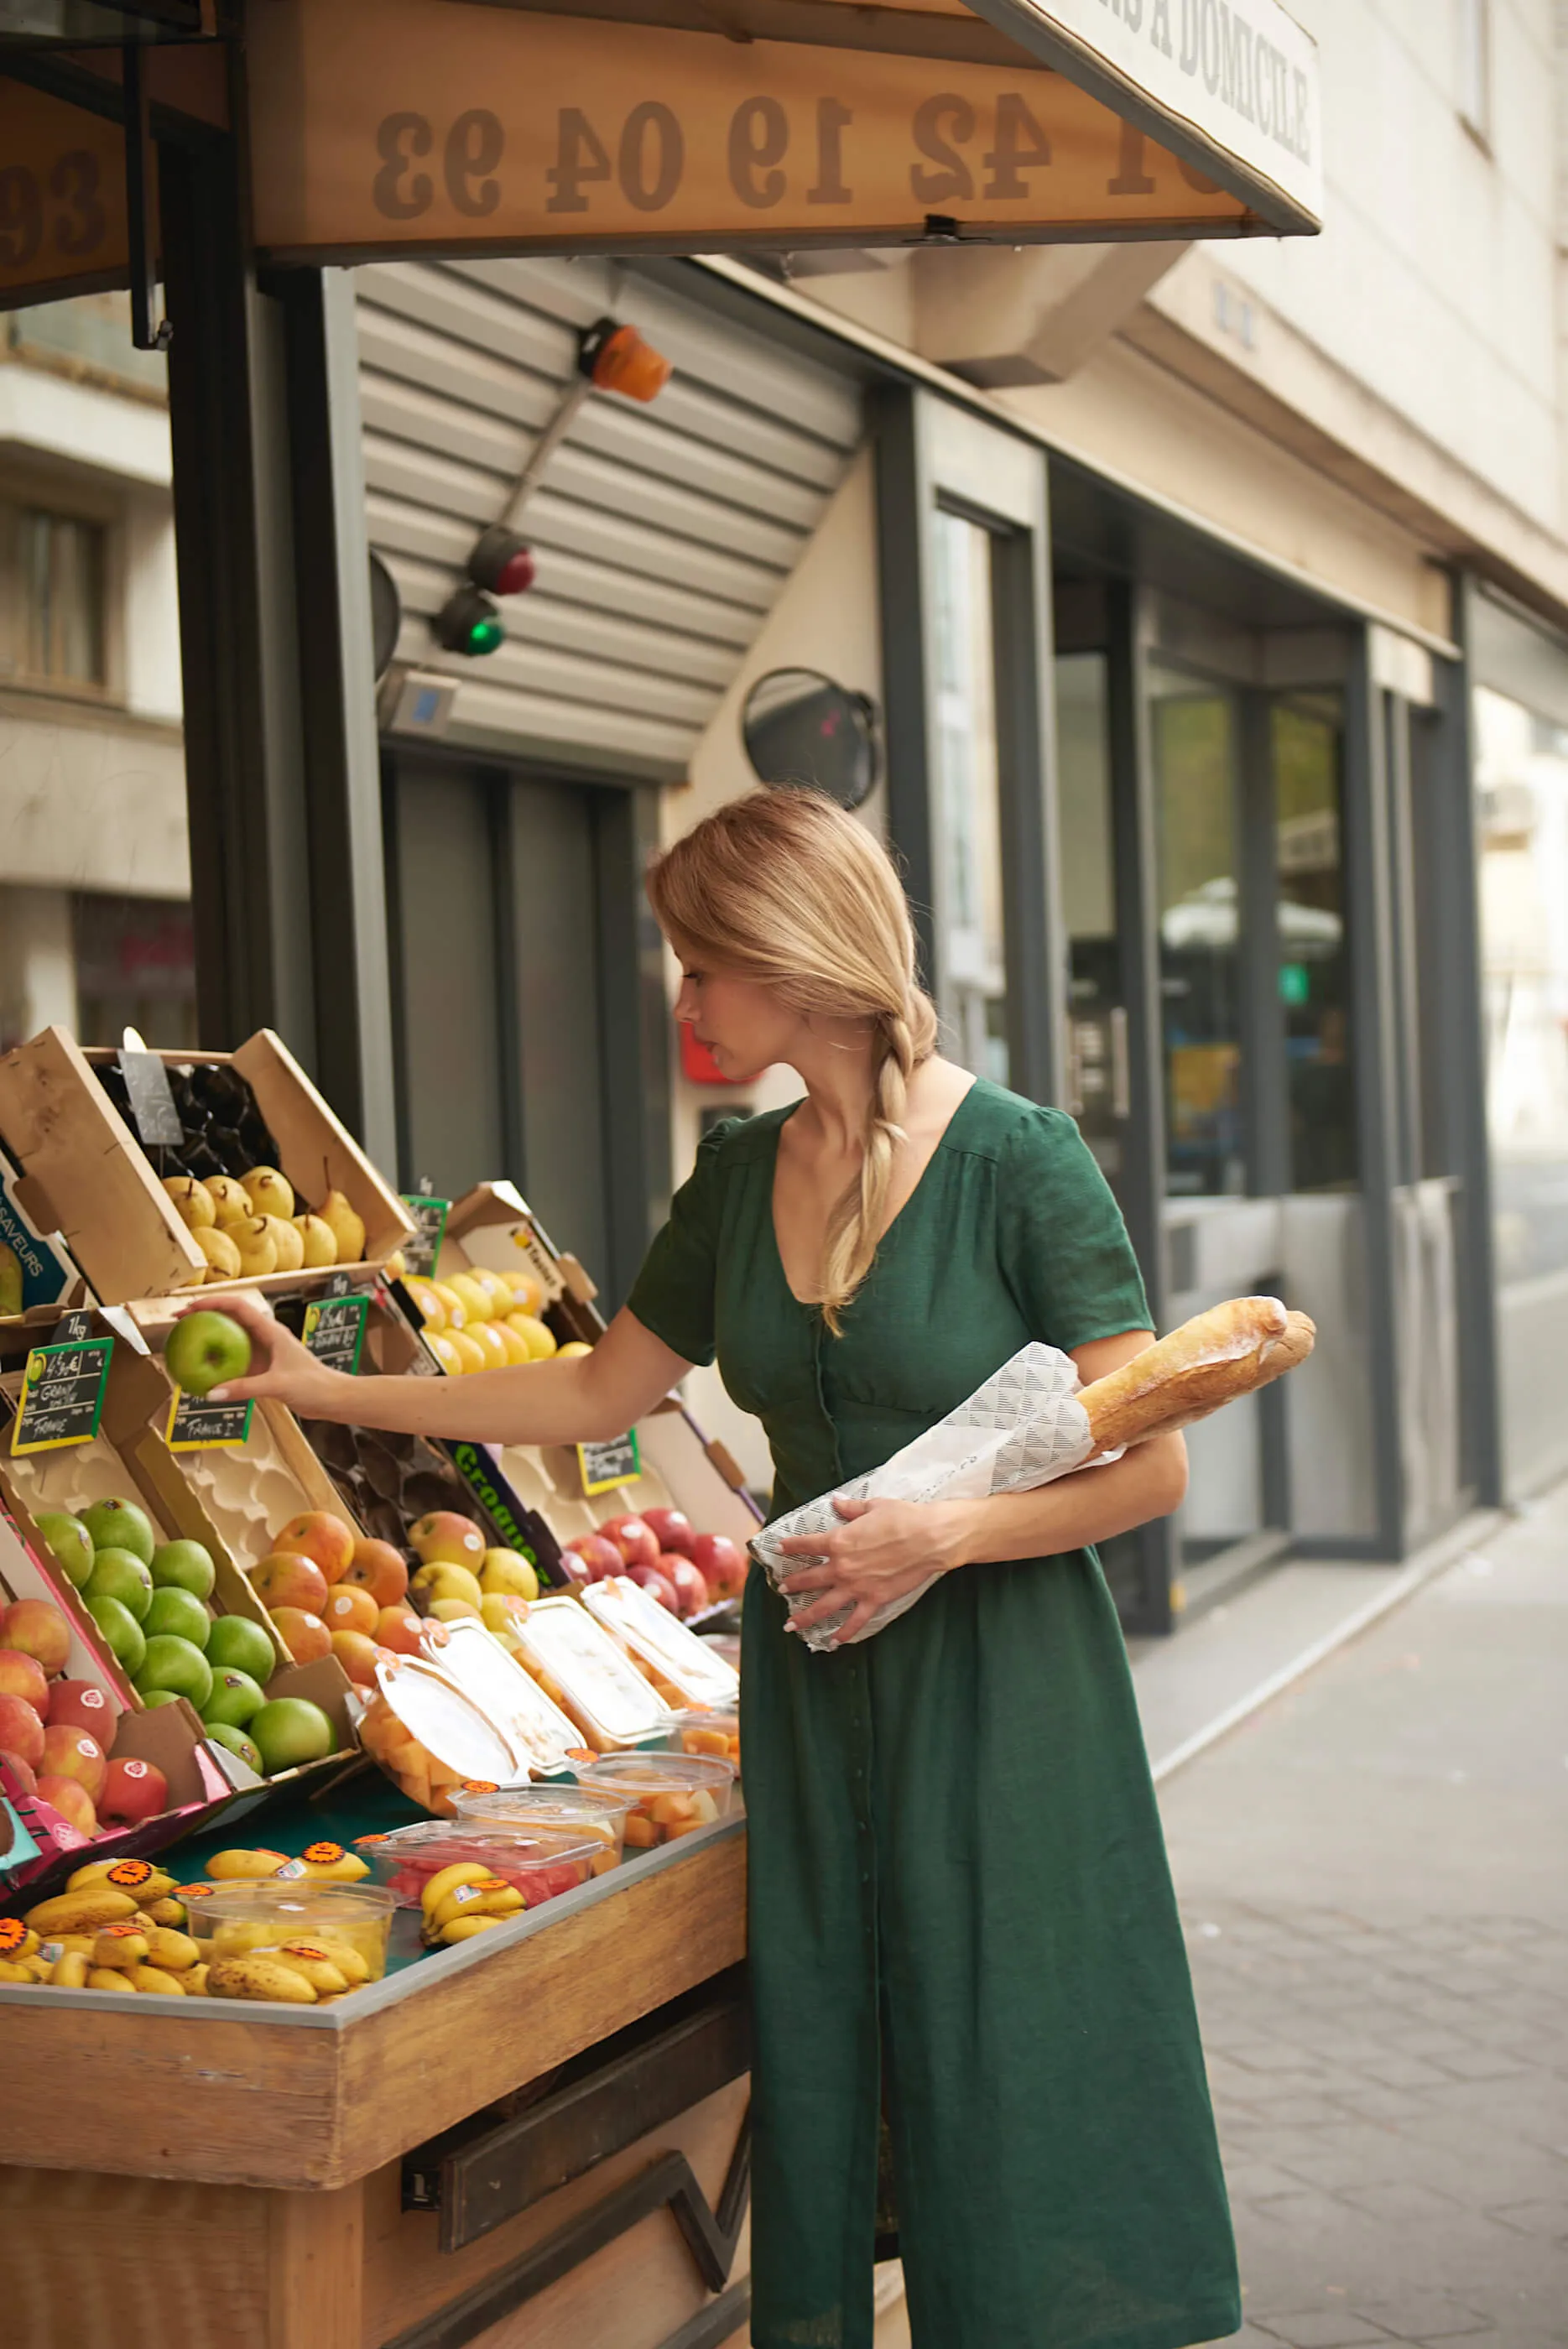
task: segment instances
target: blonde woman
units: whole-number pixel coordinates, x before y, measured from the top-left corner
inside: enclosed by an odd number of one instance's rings
[[[955,1504],[847,1504],[839,1533],[799,1545],[810,1619],[851,1609],[846,1630],[939,1568],[935,1588],[871,1641],[812,1653],[758,1572],[746,1590],[743,1675],[754,2031],[753,2343],[761,2349],[870,2349],[880,2146],[886,2142],[915,2349],[1179,2349],[1239,2326],[1232,2242],[1184,1954],[1121,1637],[1092,1545],[1172,1509],[1186,1485],[1179,1436],[1036,1492]],[[793,1109],[721,1124],[704,1142],[627,1303],[590,1357],[441,1381],[349,1378],[322,1369],[253,1307],[265,1367],[230,1393],[275,1393],[313,1415],[472,1440],[556,1443],[619,1433],[693,1365],[717,1360],[729,1391],[768,1431],[781,1511],[878,1464],[954,1406],[1031,1338],[1064,1348],[1091,1381],[1151,1342],[1144,1292],[1119,1213],[1075,1125],[940,1058],[931,1004],[917,986],[910,916],[892,864],[868,833],[821,797],[781,791],[740,800],[704,820],[652,867],[649,897],[684,972],[676,1012],[735,1078],[788,1063],[806,1088]]]

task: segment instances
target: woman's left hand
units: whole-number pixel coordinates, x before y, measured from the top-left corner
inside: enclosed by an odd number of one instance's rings
[[[964,1565],[971,1515],[967,1504],[837,1498],[834,1506],[846,1523],[838,1532],[789,1537],[778,1545],[783,1552],[812,1561],[801,1572],[790,1575],[782,1587],[792,1596],[816,1593],[811,1607],[791,1616],[787,1629],[799,1633],[848,1607],[852,1612],[835,1637],[837,1646],[851,1640],[877,1609],[937,1574]]]

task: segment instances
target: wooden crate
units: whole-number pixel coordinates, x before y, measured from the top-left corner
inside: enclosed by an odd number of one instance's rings
[[[142,1146],[93,1075],[93,1063],[114,1058],[100,1050],[85,1053],[63,1029],[53,1027],[0,1060],[0,1133],[24,1169],[33,1218],[60,1232],[97,1296],[107,1304],[160,1296],[205,1282],[206,1261],[179,1217]],[[327,1187],[340,1189],[366,1224],[365,1267],[384,1263],[412,1232],[407,1212],[277,1036],[263,1029],[233,1054],[164,1051],[160,1056],[171,1066],[231,1064],[246,1081],[278,1147],[281,1167],[306,1206],[318,1202]],[[242,1284],[265,1290],[320,1288],[329,1273],[276,1274]]]

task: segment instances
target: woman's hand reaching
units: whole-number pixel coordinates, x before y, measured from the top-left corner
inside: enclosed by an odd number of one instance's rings
[[[835,1637],[836,1646],[849,1642],[882,1606],[903,1596],[935,1575],[966,1564],[973,1519],[972,1506],[962,1502],[920,1504],[889,1499],[839,1499],[834,1505],[845,1523],[840,1531],[789,1537],[779,1544],[782,1552],[812,1561],[801,1572],[790,1575],[782,1587],[792,1598],[815,1593],[812,1606],[792,1616],[786,1629],[801,1633],[848,1606],[851,1614]]]
[[[276,1400],[301,1416],[329,1416],[329,1401],[344,1382],[343,1375],[326,1367],[278,1321],[268,1304],[259,1296],[237,1290],[204,1303],[198,1292],[182,1312],[219,1309],[244,1328],[252,1343],[252,1361],[246,1376],[213,1389],[211,1400],[239,1402],[254,1397]]]

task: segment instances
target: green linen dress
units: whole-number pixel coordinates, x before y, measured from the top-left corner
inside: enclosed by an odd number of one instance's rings
[[[753,2344],[759,2349],[870,2349],[881,2113],[888,2116],[912,2335],[918,2349],[1169,2349],[1231,2333],[1241,2322],[1232,2240],[1181,1935],[1119,1626],[1094,1552],[957,1569],[872,1640],[821,1655],[784,1631],[784,1606],[754,1567],[745,1593],[742,1705],[750,1846],[749,1950],[754,2003]],[[776,1244],[772,1195],[783,1112],[725,1123],[707,1137],[628,1299],[633,1315],[689,1362],[717,1361],[730,1394],[763,1423],[774,1455],[778,1512],[873,1467],[940,1419],[1030,1339],[1064,1348],[1151,1325],[1136,1262],[1115,1202],[1072,1120],[980,1080],[964,1098],[835,1338],[788,1287]]]

